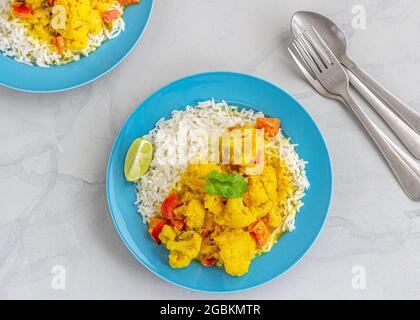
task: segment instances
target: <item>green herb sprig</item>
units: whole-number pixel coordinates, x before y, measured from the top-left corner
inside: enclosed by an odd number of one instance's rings
[[[237,173],[233,174],[229,174],[224,172],[211,171],[205,178],[207,181],[205,188],[206,193],[210,195],[215,195],[222,196],[226,198],[241,198],[248,188],[248,184],[247,180]]]

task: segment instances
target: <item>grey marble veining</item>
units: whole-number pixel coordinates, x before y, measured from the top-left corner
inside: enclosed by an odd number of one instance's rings
[[[225,1],[157,0],[149,27],[134,52],[115,70],[92,84],[68,92],[51,94],[28,94],[0,87],[0,299],[133,298],[163,299],[234,298],[282,299],[293,298],[420,298],[420,206],[408,200],[373,145],[350,114],[341,105],[318,96],[302,78],[288,56],[285,46],[290,42],[289,19],[296,10],[317,11],[330,17],[342,27],[348,37],[349,53],[354,60],[413,107],[420,111],[419,73],[420,69],[420,2],[411,0],[319,0],[231,0]],[[222,70],[245,72],[267,79],[289,92],[306,107],[318,124],[327,141],[334,167],[334,194],[328,221],[318,240],[305,258],[284,276],[262,287],[243,293],[223,295],[201,294],[178,288],[157,278],[135,260],[119,239],[108,212],[105,191],[105,175],[108,157],[113,141],[126,118],[140,102],[160,87],[180,77],[195,73]],[[363,31],[352,28],[352,7],[361,4],[366,8],[367,27]],[[51,270],[56,264],[66,268],[66,290],[54,290],[51,284],[53,276]],[[362,265],[366,271],[366,289],[359,290],[352,288],[353,266]]]

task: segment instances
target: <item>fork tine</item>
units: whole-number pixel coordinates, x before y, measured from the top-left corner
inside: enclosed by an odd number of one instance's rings
[[[318,70],[322,72],[324,69],[325,71],[325,67],[323,64],[319,59],[315,52],[311,46],[303,36],[303,34],[301,34],[297,37],[297,41],[300,45],[310,57],[311,59],[315,64],[318,68]]]
[[[304,64],[305,65],[301,64],[312,78],[315,79],[316,79],[316,75],[312,72],[311,68],[306,62],[300,51],[295,42],[294,40],[292,43],[292,44],[295,50],[295,53],[296,51],[300,58],[299,60],[298,58],[298,62],[303,62]],[[296,58],[297,58],[293,53],[292,51],[291,53],[295,59]]]
[[[293,41],[293,43],[295,47],[309,68],[313,73],[316,76],[320,74],[320,70],[313,60],[312,59],[310,55],[305,48],[297,39]]]
[[[304,75],[305,77],[309,82],[313,81],[317,80],[316,79],[313,75],[309,70],[310,70],[303,58],[298,50],[298,49],[294,43],[292,43],[294,47],[296,52],[300,55],[301,59],[300,59],[295,55],[290,47],[288,47],[288,50],[293,59],[297,65],[298,67]],[[306,65],[306,67],[300,62],[303,61]]]
[[[320,56],[327,68],[328,68],[328,66],[332,65],[332,64],[331,60],[329,56],[325,50],[321,50],[317,51],[318,55]],[[315,42],[314,38],[311,36],[310,35],[308,31],[308,36],[311,40]],[[316,38],[319,40],[318,36],[316,34]],[[318,47],[319,49],[319,46]]]
[[[300,60],[290,47],[288,47],[288,50],[296,64],[310,84],[312,85],[317,92],[326,97],[332,99],[336,99],[341,101],[339,97],[337,95],[333,94],[326,90],[317,77],[312,73],[310,68],[302,56],[301,53],[294,42],[292,42],[294,48],[296,52],[301,58]]]
[[[312,29],[317,38],[322,46],[324,50],[320,50],[326,52],[330,61],[331,65],[335,64],[340,65],[340,63],[335,55],[329,47],[321,36],[313,26]]]
[[[313,51],[313,55],[317,58],[319,62],[324,69],[328,68],[328,66],[332,64],[331,63],[328,58],[324,53],[323,55],[323,50],[321,50],[319,46],[310,35],[308,31],[305,31],[302,35],[302,36]]]

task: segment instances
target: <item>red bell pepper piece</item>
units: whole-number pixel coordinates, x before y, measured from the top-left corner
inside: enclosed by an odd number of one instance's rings
[[[164,218],[170,220],[172,220],[174,216],[173,211],[174,209],[180,205],[180,203],[177,196],[175,192],[171,192],[168,196],[163,202],[161,206],[161,213]]]
[[[19,18],[23,18],[22,19],[28,18],[32,16],[32,10],[24,4],[16,4],[12,6],[14,14]]]
[[[155,218],[156,219],[152,219],[149,224],[149,232],[151,236],[157,243],[157,244],[161,244],[161,242],[159,238],[159,234],[160,234],[164,226],[170,224],[166,221],[161,219]]]
[[[268,242],[269,238],[269,230],[266,224],[261,220],[260,220],[251,225],[248,229],[251,234],[255,239],[259,247],[262,247]]]
[[[276,118],[257,118],[256,121],[256,128],[259,129],[264,129],[264,132],[267,137],[272,138],[276,136],[279,130],[280,126],[280,120]]]
[[[105,23],[110,23],[115,20],[119,18],[121,15],[120,11],[118,9],[114,9],[109,11],[101,13],[102,19],[103,19]]]
[[[60,35],[54,37],[54,42],[58,52],[61,53],[64,49],[65,47],[64,38]]]
[[[216,261],[214,258],[204,257],[202,260],[202,264],[205,266],[214,266]]]
[[[175,218],[171,220],[171,224],[170,224],[175,230],[179,231],[183,231],[185,225],[185,221],[183,220],[177,219]]]
[[[131,5],[140,4],[140,0],[119,0],[119,3],[123,6],[127,6]]]

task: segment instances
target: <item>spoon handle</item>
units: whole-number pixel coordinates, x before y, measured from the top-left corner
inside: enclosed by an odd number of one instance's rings
[[[376,144],[391,168],[403,188],[411,199],[415,201],[420,201],[420,165],[404,151],[400,148],[390,139],[384,134],[382,130],[377,127],[352,97],[349,93],[342,96],[344,100],[364,127]]]
[[[364,71],[358,67],[355,63],[349,59],[341,62],[349,69],[363,82],[375,93],[379,96],[398,114],[418,133],[420,134],[420,114],[416,111],[403,102],[385,88],[369,75]]]
[[[366,86],[350,71],[346,69],[350,82],[353,86],[377,112],[380,115],[393,131],[395,134],[407,148],[416,158],[420,160],[420,136],[407,124],[399,117],[386,105]]]

